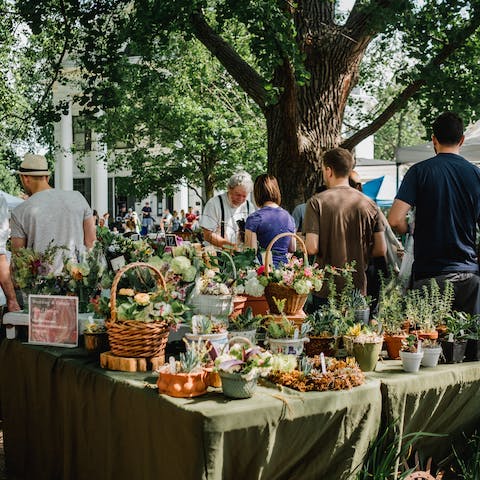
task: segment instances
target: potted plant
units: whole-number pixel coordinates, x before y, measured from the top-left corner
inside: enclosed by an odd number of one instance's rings
[[[258,376],[266,376],[270,370],[270,364],[272,356],[270,352],[263,351],[260,347],[254,346],[247,340],[233,337],[230,341],[230,348],[228,353],[221,354],[215,361],[215,366],[221,378],[223,392],[227,397],[238,399],[248,398],[252,396],[256,388]]]
[[[263,319],[262,315],[254,315],[251,307],[248,307],[244,313],[240,313],[235,317],[230,317],[229,322],[229,326],[228,328],[230,337],[243,337],[249,339],[252,343],[256,343],[256,333],[258,328],[261,324]]]
[[[348,334],[352,337],[353,347],[353,354],[362,371],[373,371],[376,367],[383,343],[383,335],[380,334],[372,328],[362,324],[357,324],[349,329]]]
[[[308,336],[310,341],[305,346],[306,356],[313,357],[323,352],[325,356],[335,356],[337,351],[337,340],[339,315],[326,306],[307,316],[306,320],[311,326]]]
[[[413,373],[419,371],[420,366],[424,353],[418,338],[416,335],[411,334],[403,341],[402,348],[400,354],[404,371]]]
[[[227,317],[217,317],[210,315],[197,314],[192,316],[188,322],[191,329],[191,333],[185,333],[185,337],[188,341],[193,342],[199,341],[208,342],[219,352],[223,350],[228,344],[228,330],[227,332],[228,321]]]
[[[467,343],[465,355],[465,361],[480,361],[480,315],[474,315],[472,316],[468,315],[469,318],[466,337],[467,339]]]
[[[207,390],[207,374],[202,366],[202,359],[206,356],[208,348],[200,342],[196,343],[187,344],[185,352],[181,352],[179,361],[175,361],[175,357],[170,357],[169,363],[161,367],[158,371],[158,377],[157,384],[159,392],[173,397],[188,398],[194,397],[205,394]]]
[[[83,334],[84,340],[84,345],[86,350],[96,353],[101,353],[109,350],[109,346],[108,337],[107,331],[103,321],[94,320],[92,317],[90,317],[85,325]]]
[[[423,357],[421,361],[421,366],[428,367],[433,367],[437,366],[440,356],[442,353],[442,348],[436,340],[426,339],[422,341]]]
[[[310,325],[308,321],[303,322],[299,330],[298,326],[293,321],[288,319],[283,310],[285,303],[285,299],[279,301],[275,298],[276,306],[281,313],[281,317],[280,322],[271,317],[266,326],[266,338],[265,343],[269,345],[269,349],[274,353],[292,354],[298,356],[302,354],[304,350],[304,344],[310,341],[307,335],[310,330]]]
[[[354,289],[351,294],[349,302],[349,308],[353,311],[353,315],[355,323],[361,323],[368,324],[370,317],[370,307],[371,297],[363,295],[359,289]]]
[[[446,363],[459,363],[463,362],[466,350],[467,342],[467,331],[470,321],[469,315],[464,312],[454,311],[445,319],[446,329],[446,336],[441,339],[441,344],[444,358]]]
[[[397,279],[393,275],[387,283],[382,276],[379,283],[381,283],[379,297],[377,314],[374,319],[381,325],[383,332],[385,345],[390,359],[400,359],[399,353],[402,345],[402,340],[406,339],[407,333],[405,330],[405,317],[403,303],[403,295],[402,288]]]
[[[428,294],[428,287],[424,286],[423,290],[409,290],[405,298],[405,315],[411,326],[411,332],[421,339],[429,338],[434,339],[438,338],[438,334],[435,321],[434,308],[430,301]]]

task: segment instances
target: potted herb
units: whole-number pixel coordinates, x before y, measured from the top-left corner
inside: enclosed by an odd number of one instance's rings
[[[305,343],[309,342],[307,335],[310,330],[310,325],[306,320],[302,324],[300,330],[294,321],[288,319],[284,312],[285,299],[280,300],[274,299],[276,304],[277,309],[281,312],[281,317],[280,321],[273,318],[269,320],[266,326],[266,338],[265,343],[269,344],[270,350],[274,353],[292,354],[298,356],[303,353]]]
[[[416,335],[411,334],[403,341],[402,346],[400,353],[402,364],[404,371],[413,373],[419,371],[420,366],[424,353],[421,347],[421,343]]]
[[[173,397],[188,398],[194,397],[205,394],[207,390],[207,375],[202,366],[202,360],[206,355],[208,350],[204,343],[195,343],[187,344],[186,351],[180,353],[180,360],[176,362],[174,357],[170,357],[169,362],[158,370],[158,378],[157,383],[159,392]]]
[[[442,348],[439,343],[435,340],[426,339],[422,343],[423,357],[421,361],[421,365],[425,367],[433,367],[437,366],[440,356],[442,353]]]
[[[383,345],[383,336],[371,328],[363,324],[357,324],[349,329],[348,334],[352,337],[353,345],[353,354],[362,371],[374,371]]]
[[[212,315],[197,314],[192,316],[188,322],[192,332],[190,333],[185,333],[185,337],[188,341],[193,342],[199,341],[206,342],[208,341],[218,352],[222,351],[228,344],[228,333],[227,329],[228,321],[226,317],[215,317]]]
[[[470,316],[467,328],[467,336],[466,334],[467,342],[465,357],[466,361],[480,361],[480,315]]]
[[[241,313],[234,318],[230,318],[229,323],[229,337],[243,337],[248,339],[253,343],[255,343],[257,329],[260,325],[263,319],[262,315],[254,315],[251,307],[248,307],[245,312],[246,313]]]
[[[308,335],[310,340],[305,346],[307,356],[313,357],[322,353],[327,356],[335,356],[337,351],[337,338],[339,315],[326,306],[309,315],[306,320],[310,325],[311,328]]]
[[[387,283],[382,276],[380,280],[380,288],[378,306],[378,310],[375,319],[382,327],[384,336],[384,340],[389,358],[392,359],[400,359],[399,353],[402,345],[402,340],[406,339],[407,333],[405,330],[405,319],[402,288],[397,279],[393,275]]]
[[[227,397],[237,399],[248,398],[252,396],[256,388],[258,376],[265,376],[270,372],[272,353],[263,351],[260,347],[254,346],[249,342],[234,337],[230,342],[230,348],[228,353],[221,354],[215,361],[215,367],[219,374],[221,379],[223,392]]]
[[[464,312],[454,311],[445,318],[446,332],[446,336],[441,339],[441,344],[446,364],[447,363],[459,363],[463,362],[466,350],[467,342],[467,331],[471,319],[469,315]]]
[[[99,320],[95,320],[91,317],[89,317],[87,322],[85,325],[83,334],[84,338],[84,345],[86,350],[96,353],[101,353],[109,350],[109,346],[108,337],[107,331],[103,321]]]

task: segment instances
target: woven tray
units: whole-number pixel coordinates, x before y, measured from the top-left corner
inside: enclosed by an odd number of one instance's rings
[[[110,301],[111,317],[106,323],[111,351],[114,355],[125,357],[155,357],[164,355],[169,333],[169,327],[164,321],[152,322],[145,322],[132,320],[122,321],[117,320],[116,302],[117,290],[118,284],[123,274],[128,270],[139,267],[143,268],[147,268],[153,271],[157,278],[157,286],[166,289],[166,284],[162,274],[158,269],[153,266],[143,262],[135,262],[125,266],[117,272],[113,281],[111,289],[111,297]]]

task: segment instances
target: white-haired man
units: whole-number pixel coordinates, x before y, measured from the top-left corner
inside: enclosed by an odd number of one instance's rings
[[[36,252],[44,252],[51,245],[63,246],[67,248],[65,255],[73,255],[93,246],[96,238],[95,224],[93,214],[87,202],[80,192],[54,189],[48,183],[50,174],[45,156],[40,155],[26,154],[17,172],[20,176],[21,182],[29,198],[15,208],[11,215],[11,239],[12,253],[23,247],[33,248]],[[56,257],[55,268],[58,272],[63,267],[62,252]]]
[[[242,235],[244,231],[245,220],[255,209],[254,205],[247,200],[248,195],[253,191],[253,182],[250,175],[246,172],[238,172],[231,176],[228,182],[227,188],[227,192],[216,196],[210,199],[206,204],[200,219],[200,225],[202,229],[205,241],[220,248],[229,247],[234,247],[243,241]]]

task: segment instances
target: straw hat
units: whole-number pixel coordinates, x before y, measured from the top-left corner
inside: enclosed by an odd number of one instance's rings
[[[48,170],[48,165],[46,159],[43,155],[38,155],[27,153],[24,157],[19,169],[16,173],[18,174],[32,176],[47,176],[52,173]]]

